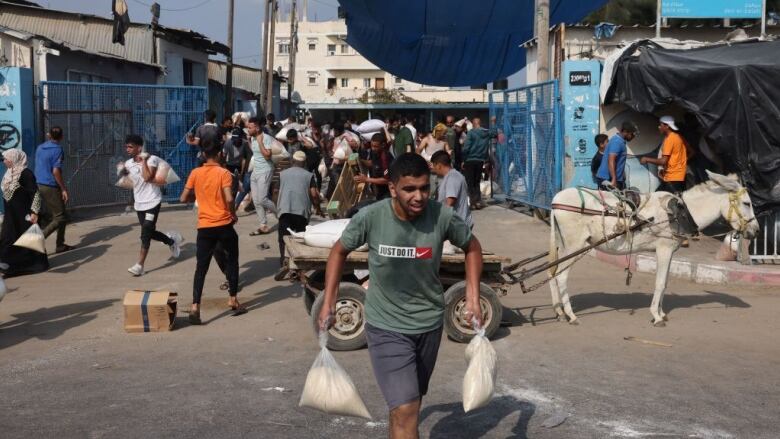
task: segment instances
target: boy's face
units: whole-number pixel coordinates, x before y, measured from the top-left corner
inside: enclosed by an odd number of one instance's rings
[[[134,144],[135,143],[126,143],[126,145],[125,145],[128,156],[132,157],[136,157],[141,152],[142,148],[142,146]]]

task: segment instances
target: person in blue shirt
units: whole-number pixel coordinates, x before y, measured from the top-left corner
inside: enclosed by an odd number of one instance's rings
[[[63,131],[61,127],[53,126],[48,133],[48,141],[38,146],[36,150],[34,172],[40,194],[44,201],[46,208],[41,213],[40,224],[43,228],[43,233],[47,237],[57,230],[56,245],[56,253],[66,252],[74,248],[65,244],[65,232],[68,219],[65,206],[70,198],[65,185],[62,170],[64,154],[60,143],[63,137]]]
[[[621,127],[621,131],[613,136],[609,141],[604,151],[604,155],[596,175],[600,187],[609,182],[615,188],[621,190],[625,189],[625,165],[627,153],[627,143],[633,140],[637,135],[638,130],[635,124],[630,121],[625,121]]]

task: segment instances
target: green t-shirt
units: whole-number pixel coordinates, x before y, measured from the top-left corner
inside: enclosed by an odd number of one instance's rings
[[[394,140],[394,144],[393,148],[395,157],[398,157],[403,154],[407,152],[407,145],[412,145],[412,150],[414,150],[414,141],[411,130],[407,126],[401,127]]]
[[[435,201],[430,200],[423,214],[411,221],[403,221],[396,216],[392,206],[392,199],[385,199],[363,209],[352,219],[340,238],[341,245],[351,251],[368,242],[370,279],[365,305],[366,321],[377,328],[408,334],[416,334],[431,331],[441,326],[444,310],[443,290],[439,277],[443,241],[448,240],[454,245],[465,249],[472,238],[471,230],[452,209]]]

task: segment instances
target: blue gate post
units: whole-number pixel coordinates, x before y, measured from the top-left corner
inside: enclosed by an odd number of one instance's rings
[[[562,133],[563,125],[561,122],[561,104],[560,88],[558,82],[554,82],[554,97],[553,101],[554,109],[554,122],[555,144],[554,185],[552,189],[551,196],[549,197],[550,203],[556,193],[562,189],[562,176],[564,164],[564,146],[562,140]]]

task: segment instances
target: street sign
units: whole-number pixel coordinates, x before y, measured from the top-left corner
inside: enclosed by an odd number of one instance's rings
[[[662,17],[675,18],[723,18],[746,19],[761,19],[763,14],[763,0],[657,0],[662,3],[661,12]]]

